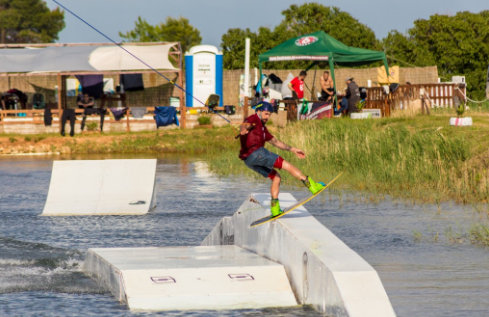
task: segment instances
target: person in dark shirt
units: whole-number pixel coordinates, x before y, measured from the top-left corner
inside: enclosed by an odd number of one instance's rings
[[[271,216],[274,217],[279,215],[283,212],[280,207],[278,198],[279,194],[281,177],[275,169],[284,169],[297,179],[300,179],[313,195],[326,186],[322,183],[317,183],[308,176],[306,176],[296,167],[278,155],[265,149],[265,141],[280,149],[292,152],[300,159],[305,158],[306,154],[300,149],[292,147],[277,139],[271,134],[265,126],[273,110],[273,106],[267,102],[262,102],[256,106],[256,113],[246,118],[240,128],[240,136],[241,148],[239,158],[251,169],[265,177],[271,178],[272,182],[270,191],[271,195]]]
[[[87,116],[90,115],[99,114],[100,116],[100,131],[103,131],[103,128],[105,116],[107,110],[102,108],[95,108],[95,101],[93,97],[86,93],[84,93],[84,94],[78,97],[77,105],[79,109],[84,109],[81,125],[81,131],[83,131],[85,127]]]
[[[360,91],[358,86],[355,82],[353,77],[349,77],[346,81],[347,87],[345,97],[347,98],[348,104],[348,113],[357,112],[358,112],[357,103],[361,100],[360,95]]]
[[[85,109],[89,109],[94,108],[95,103],[93,98],[86,93],[84,93],[79,99],[77,102],[78,108]]]
[[[359,87],[355,82],[353,77],[347,77],[346,82],[347,86],[344,94],[340,95],[341,99],[339,103],[339,108],[334,110],[335,116],[340,116],[343,112],[347,113],[358,112],[357,104],[361,100]]]

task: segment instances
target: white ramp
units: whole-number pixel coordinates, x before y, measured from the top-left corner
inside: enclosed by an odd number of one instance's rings
[[[155,206],[154,193],[155,193],[156,159],[125,159],[123,160],[86,160],[54,161],[48,195],[42,215],[51,216],[84,215],[138,215],[146,213]]]
[[[158,311],[163,310],[201,310],[259,308],[297,305],[283,266],[236,246],[201,246],[197,247],[165,247],[89,249],[83,268],[85,272],[107,287],[121,302],[125,302],[131,310]]]
[[[253,228],[249,228],[252,222],[268,214],[270,209],[270,194],[257,193],[250,196],[232,217],[224,217],[202,243],[202,245],[220,245],[233,244],[250,250],[284,265],[293,289],[300,303],[313,305],[316,309],[330,316],[369,317],[394,317],[395,313],[379,277],[375,269],[318,221],[302,206],[281,218]],[[281,208],[287,208],[298,201],[289,193],[280,193]]]

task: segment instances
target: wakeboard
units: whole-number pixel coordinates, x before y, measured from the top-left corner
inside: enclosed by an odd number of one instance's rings
[[[329,187],[332,184],[341,176],[343,172],[341,172],[336,176],[327,184],[326,184],[324,188],[323,188],[315,194],[305,198],[299,201],[295,204],[285,209],[282,213],[277,216],[273,217],[267,216],[259,219],[250,224],[250,227],[255,227],[268,222],[273,221],[281,217],[294,210],[308,202],[317,196],[323,191]]]

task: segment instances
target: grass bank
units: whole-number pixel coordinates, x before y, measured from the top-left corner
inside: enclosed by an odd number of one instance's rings
[[[308,155],[307,160],[300,160],[280,150],[276,151],[295,164],[308,174],[318,179],[328,180],[340,171],[345,171],[345,175],[337,182],[344,188],[379,194],[386,194],[394,197],[411,198],[419,201],[435,203],[451,200],[461,203],[487,203],[489,199],[489,117],[485,112],[472,115],[476,124],[472,127],[452,127],[448,125],[449,114],[443,114],[405,118],[387,118],[379,120],[352,120],[348,119],[332,120],[304,121],[290,124],[284,129],[271,128],[278,138],[289,144],[303,149]],[[222,173],[227,171],[250,174],[240,161],[236,159],[236,152],[221,152],[219,157],[212,160],[212,165],[215,171]],[[286,182],[289,177],[284,174]]]

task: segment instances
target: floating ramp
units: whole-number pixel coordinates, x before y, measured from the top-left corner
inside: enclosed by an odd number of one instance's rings
[[[122,302],[127,304],[130,310],[142,311],[183,310],[202,310],[260,308],[297,305],[295,298],[283,266],[239,247],[227,246],[118,248],[89,249],[83,268],[84,271],[105,286]]]
[[[270,206],[270,195],[259,193],[250,195],[232,216],[222,218],[204,240],[201,247],[126,248],[89,249],[83,268],[86,273],[109,289],[119,301],[127,304],[129,309],[150,311],[175,310],[254,309],[268,307],[310,305],[329,316],[368,317],[395,317],[395,313],[380,279],[374,268],[317,220],[302,206],[281,218],[250,229],[251,222],[268,214]],[[279,198],[284,209],[294,204],[298,201],[289,193],[281,193]]]
[[[236,245],[284,265],[291,284],[299,303],[313,306],[317,310],[330,316],[369,317],[394,317],[395,313],[380,279],[374,268],[317,220],[303,206],[276,220],[253,228],[249,225],[254,221],[269,214],[270,206],[270,194],[257,193],[251,195],[231,217],[224,217],[204,240],[201,245]],[[298,201],[289,193],[280,193],[279,197],[282,208],[290,207]]]
[[[54,161],[48,194],[42,215],[49,216],[92,215],[140,215],[146,213],[155,206],[155,199],[156,159],[125,159],[121,160],[76,160]]]

